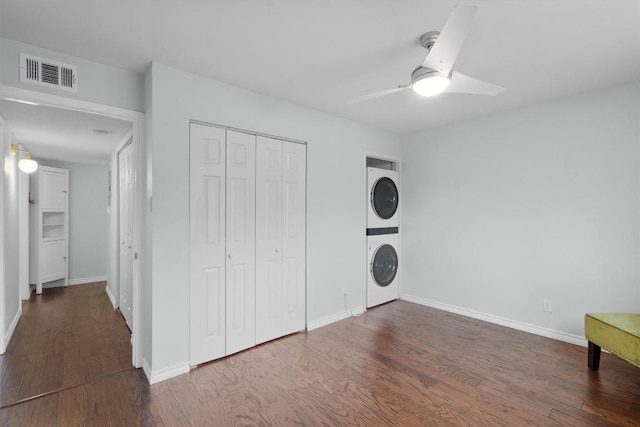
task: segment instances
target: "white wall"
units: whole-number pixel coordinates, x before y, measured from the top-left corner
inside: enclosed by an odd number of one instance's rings
[[[104,165],[95,165],[37,159],[41,165],[56,167],[70,170],[69,177],[69,283],[74,284],[84,283],[106,279],[108,271],[109,225],[109,216],[107,212],[108,184],[108,167]]]
[[[143,76],[132,71],[106,65],[4,38],[0,38],[0,84],[82,100],[137,111],[144,111],[143,92]],[[19,75],[19,57],[21,52],[64,63],[78,66],[78,92],[76,93],[35,85],[21,83]]]
[[[307,230],[307,316],[310,323],[345,312],[341,289],[347,288],[353,306],[364,305],[365,277],[365,151],[372,151],[400,157],[399,137],[342,119],[154,63],[150,72],[152,91],[147,115],[152,111],[151,131],[147,135],[153,160],[152,269],[152,372],[157,373],[189,363],[188,333],[189,327],[188,193],[189,120],[193,119],[300,140],[308,141]]]
[[[402,148],[403,166],[402,293],[429,303],[444,304],[583,338],[583,316],[587,311],[640,312],[640,280],[638,268],[640,244],[640,83],[630,84],[481,118],[404,137]],[[543,313],[543,299],[552,300],[554,313]]]
[[[3,270],[3,274],[0,278],[4,283],[3,308],[4,313],[2,334],[6,345],[21,313],[19,286],[19,256],[18,213],[19,209],[18,202],[18,176],[20,172],[17,166],[18,156],[12,156],[10,147],[14,137],[4,122],[0,120],[0,131],[2,135],[2,140],[0,146],[2,154],[2,177],[0,183],[2,187],[2,218]]]

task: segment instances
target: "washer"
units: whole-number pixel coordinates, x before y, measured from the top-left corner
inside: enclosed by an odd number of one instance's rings
[[[367,258],[368,262],[367,283],[367,308],[371,307],[397,299],[399,297],[398,256],[398,236],[397,232],[389,234],[368,234],[377,232],[369,229],[367,237],[368,254]]]
[[[399,223],[399,193],[398,189],[399,173],[396,171],[369,167],[367,170],[368,192],[367,228],[381,228],[398,227]]]

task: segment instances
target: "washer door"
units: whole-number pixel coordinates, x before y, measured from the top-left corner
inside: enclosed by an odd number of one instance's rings
[[[371,274],[376,284],[382,287],[386,287],[392,283],[396,275],[398,267],[398,258],[396,250],[390,244],[384,244],[377,249],[373,256],[371,264]]]
[[[393,180],[388,177],[379,178],[374,185],[371,192],[371,204],[376,215],[382,219],[389,219],[394,215],[398,207],[398,190]]]

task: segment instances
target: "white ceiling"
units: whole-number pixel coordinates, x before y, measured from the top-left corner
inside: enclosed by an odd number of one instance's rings
[[[4,37],[107,64],[143,72],[151,60],[399,134],[403,134],[529,104],[640,79],[640,0],[486,0],[482,1],[406,0],[212,0],[208,1],[150,0],[71,0],[62,2],[46,0],[2,0],[0,12],[0,34]],[[442,28],[454,4],[478,4],[478,14],[453,69],[509,89],[497,97],[455,94],[445,94],[432,98],[419,98],[410,90],[356,105],[344,104],[346,99],[408,83],[411,71],[423,61],[426,51],[417,43],[421,34]]]
[[[106,164],[111,154],[124,139],[132,127],[130,122],[120,120],[94,114],[39,105],[28,105],[23,103],[0,99],[0,114],[4,117],[16,140],[24,145],[34,159],[39,160],[47,159],[89,164]],[[102,130],[108,133],[92,132],[96,130]]]

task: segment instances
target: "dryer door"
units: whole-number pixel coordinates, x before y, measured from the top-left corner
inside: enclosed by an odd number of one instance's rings
[[[384,244],[377,249],[371,261],[371,274],[376,284],[382,287],[386,287],[392,283],[396,275],[398,267],[398,258],[396,250],[390,244]]]
[[[388,177],[382,177],[376,181],[371,191],[371,204],[376,215],[382,219],[388,219],[392,217],[397,210],[399,201],[398,190],[393,180]]]

